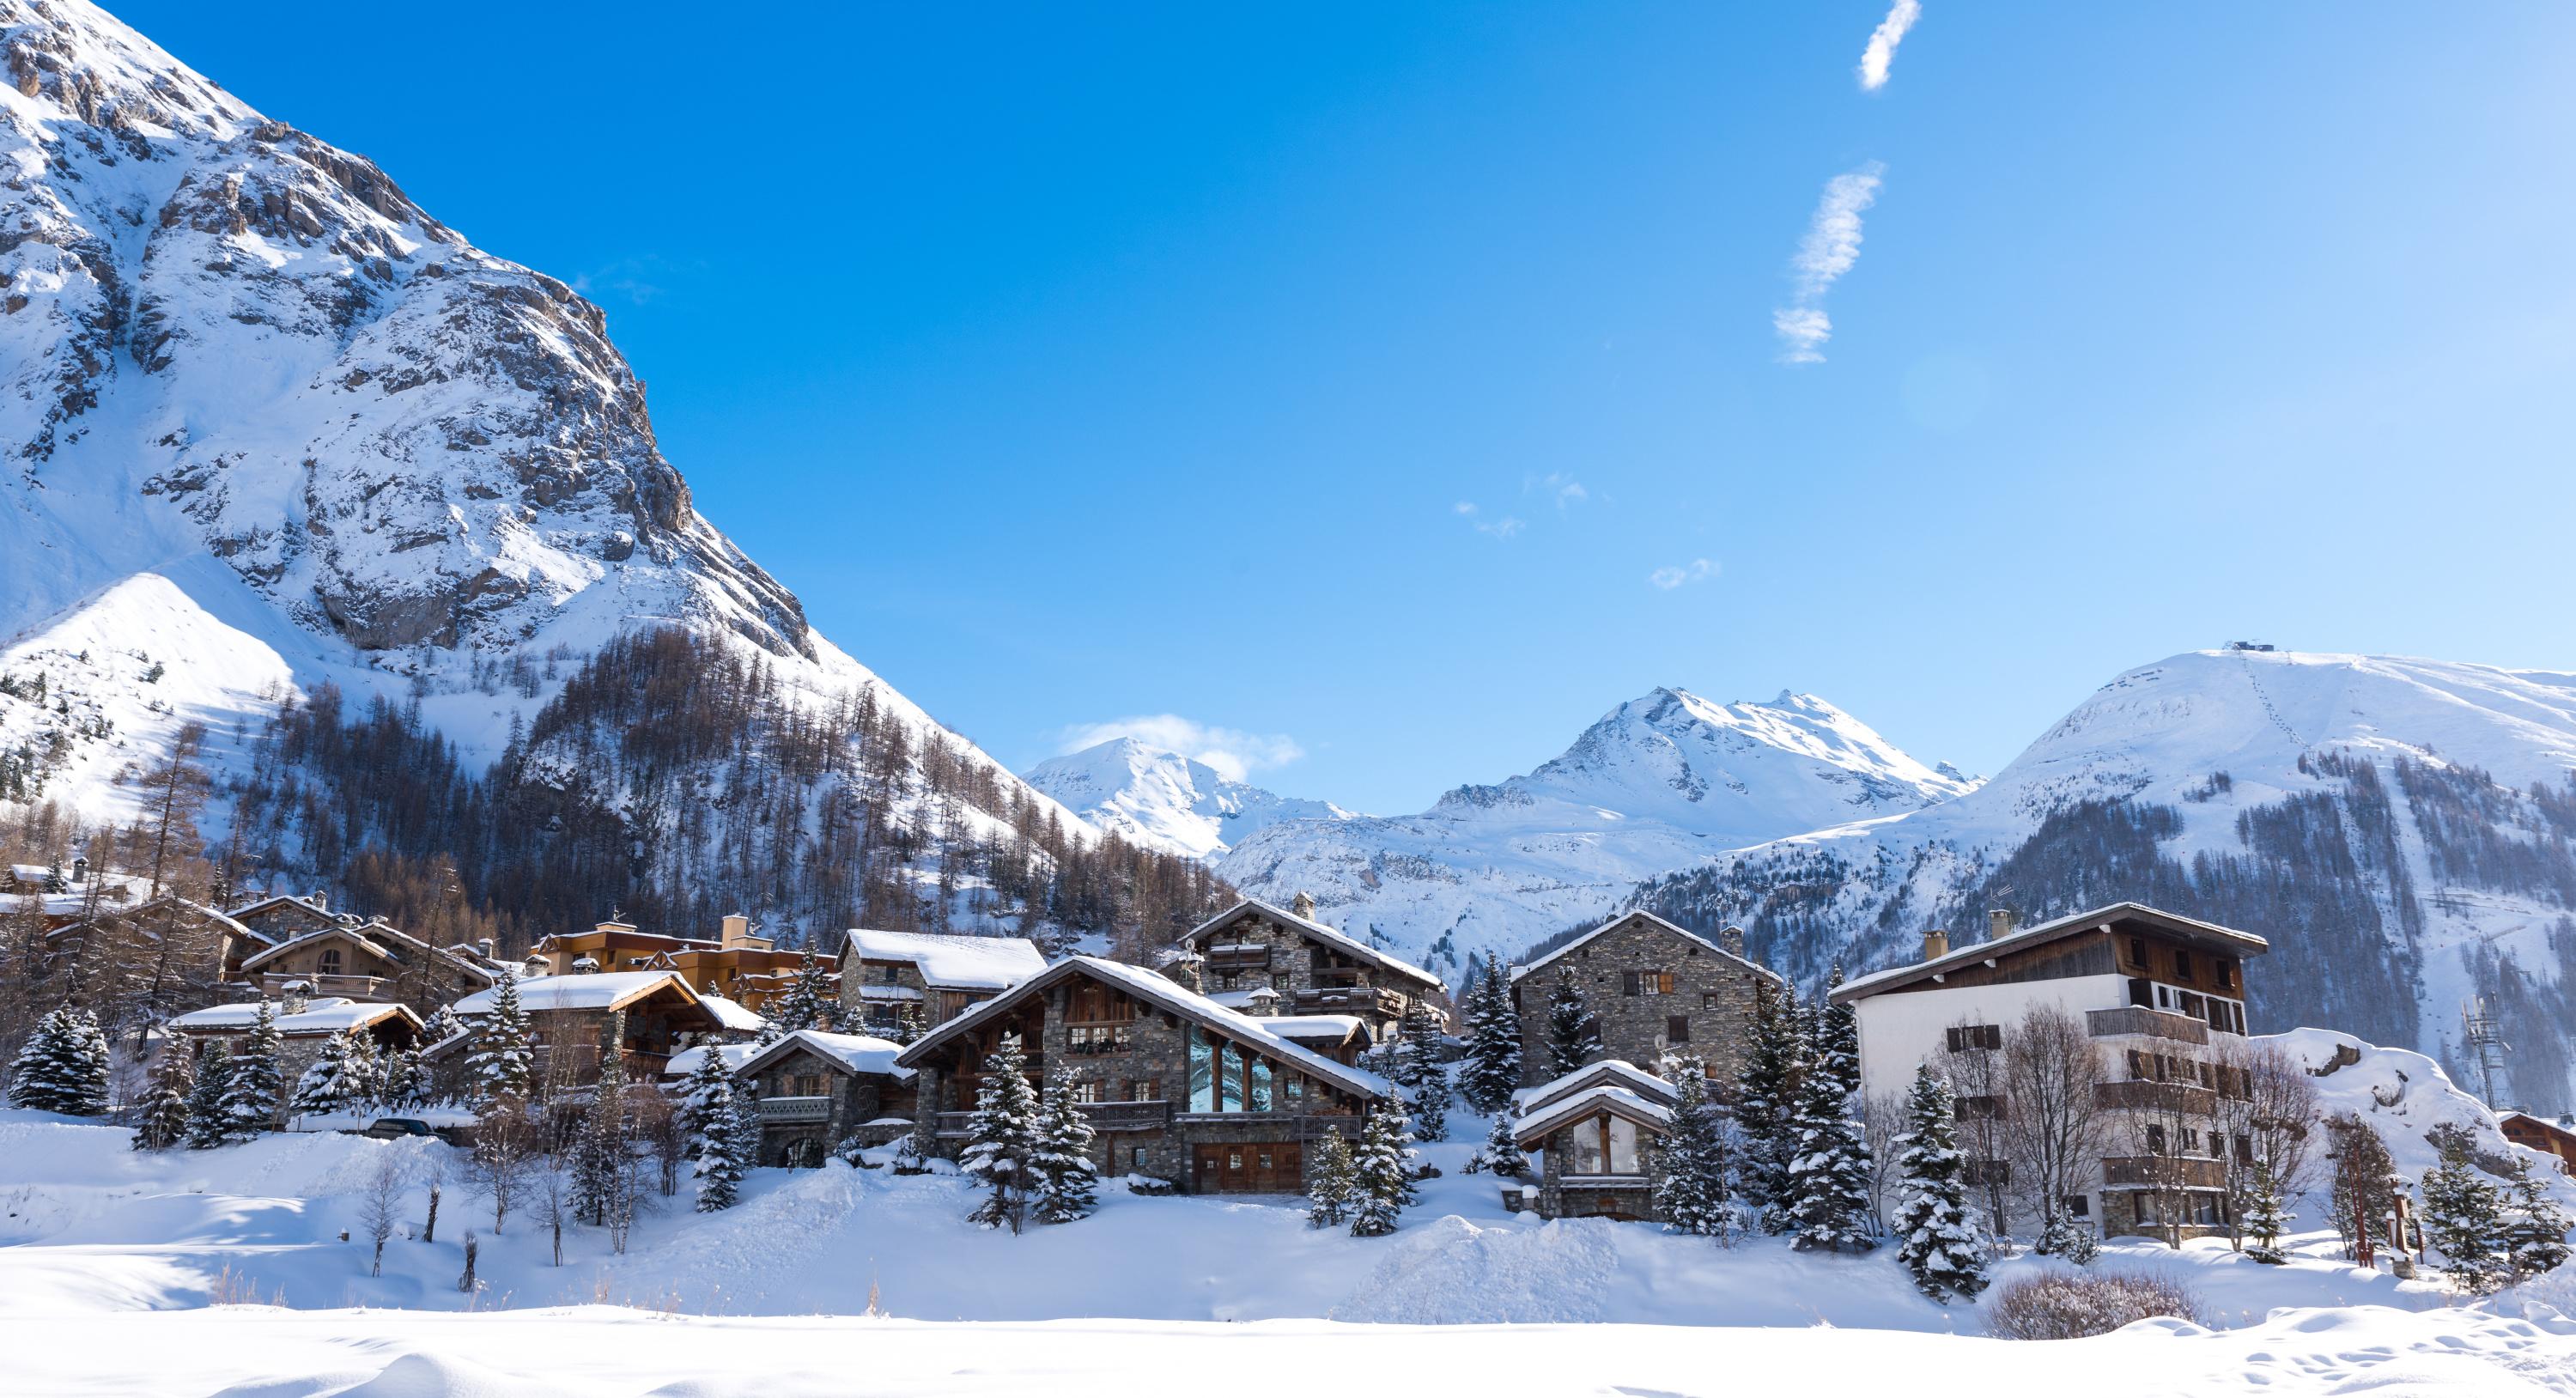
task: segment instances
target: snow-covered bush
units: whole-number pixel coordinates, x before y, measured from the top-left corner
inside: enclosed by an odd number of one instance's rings
[[[2134,1273],[2051,1270],[2019,1278],[1996,1288],[1987,1312],[1987,1333],[1999,1338],[2022,1340],[2070,1339],[2104,1334],[2143,1319],[2169,1315],[2198,1323],[2202,1309],[2190,1288],[2171,1278]]]

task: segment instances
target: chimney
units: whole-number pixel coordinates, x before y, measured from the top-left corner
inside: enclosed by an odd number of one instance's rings
[[[492,960],[495,950],[495,943],[494,939],[487,937],[478,939],[475,943],[479,953],[487,961]]]
[[[282,990],[282,1013],[286,1015],[299,1015],[307,1010],[309,987],[306,982],[299,980],[288,983]]]
[[[1946,955],[1949,949],[1949,939],[1946,930],[1938,928],[1929,928],[1922,934],[1923,960],[1930,961]]]
[[[743,947],[750,939],[752,924],[747,915],[737,912],[721,917],[720,948],[729,950]]]
[[[1297,917],[1310,921],[1314,920],[1316,913],[1316,903],[1309,893],[1301,890],[1295,896],[1292,903],[1292,910]]]
[[[1745,956],[1744,930],[1739,927],[1730,925],[1721,929],[1719,936],[1719,944],[1722,950],[1731,955],[1741,958]]]
[[[73,862],[71,880],[74,884],[85,883],[87,879],[88,861],[85,857],[76,857]]]
[[[315,909],[328,912],[328,896],[326,892],[317,890],[311,893],[308,900]]]
[[[2012,934],[2015,926],[2015,915],[2010,909],[1995,909],[1988,912],[1989,932],[1988,941],[1999,940]]]

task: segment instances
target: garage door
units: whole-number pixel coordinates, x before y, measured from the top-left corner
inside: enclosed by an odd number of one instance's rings
[[[1295,1193],[1304,1190],[1301,1144],[1293,1142],[1195,1146],[1194,1188],[1199,1192]]]

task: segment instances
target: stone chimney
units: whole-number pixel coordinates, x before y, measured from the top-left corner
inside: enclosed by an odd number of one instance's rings
[[[1741,958],[1745,956],[1744,929],[1730,925],[1721,929],[1718,935],[1719,944],[1722,950],[1731,955]]]
[[[326,891],[316,890],[309,895],[308,901],[316,910],[328,911],[328,896]]]
[[[1988,941],[1998,940],[2012,934],[2015,928],[2015,915],[2010,909],[1995,909],[1988,912],[1989,933]]]
[[[1946,955],[1949,949],[1949,939],[1946,930],[1938,928],[1929,928],[1922,933],[1923,960],[1928,961],[1934,960]]]
[[[487,961],[493,959],[495,948],[495,943],[494,939],[488,937],[477,939],[475,943],[480,955]]]
[[[1273,1016],[1277,1013],[1280,997],[1275,988],[1266,985],[1254,988],[1246,998],[1252,1015],[1263,1017]]]
[[[88,860],[84,857],[75,857],[72,865],[71,882],[78,884],[87,882]]]
[[[753,925],[747,915],[738,912],[725,915],[721,918],[720,947],[727,950],[737,949],[746,945],[750,939]]]
[[[1316,915],[1316,903],[1309,893],[1301,890],[1292,899],[1292,911],[1297,917],[1310,921],[1314,920]]]
[[[282,1002],[281,1013],[285,1015],[296,1015],[305,1012],[309,1001],[309,985],[302,980],[290,982],[282,988],[281,996]]]

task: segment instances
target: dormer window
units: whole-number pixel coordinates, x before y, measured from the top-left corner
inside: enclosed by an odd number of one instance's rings
[[[337,947],[323,948],[317,955],[317,973],[323,975],[339,975],[342,968],[342,953]]]

